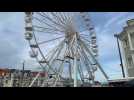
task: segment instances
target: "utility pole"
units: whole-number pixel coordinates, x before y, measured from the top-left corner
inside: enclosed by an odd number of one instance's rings
[[[121,53],[119,42],[119,36],[120,35],[116,34],[113,36],[117,38],[118,49],[119,51],[120,61],[121,63],[120,66],[121,64],[123,78],[125,78],[125,74],[123,64]]]
[[[21,87],[23,82],[24,76],[25,65],[25,61],[24,60],[22,64],[22,69],[21,78],[21,82],[20,85],[21,83]]]

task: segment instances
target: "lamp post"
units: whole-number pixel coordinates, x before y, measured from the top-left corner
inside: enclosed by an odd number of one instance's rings
[[[119,54],[121,64],[119,65],[121,65],[123,78],[125,78],[125,74],[123,64],[121,53],[119,42],[119,35],[118,34],[114,34],[114,38],[115,36],[117,38],[117,42],[118,46]]]

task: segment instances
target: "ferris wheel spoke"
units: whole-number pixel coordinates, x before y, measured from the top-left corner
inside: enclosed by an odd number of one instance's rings
[[[47,43],[52,42],[58,39],[64,38],[64,36],[56,38],[50,40],[44,41],[37,43],[40,45]]]
[[[51,67],[54,62],[55,64],[55,60],[59,54],[62,48],[63,47],[59,48],[57,55],[56,54],[55,58],[51,58],[53,59],[51,62]],[[55,71],[55,75],[58,75],[58,72]],[[61,77],[60,74],[59,77]],[[53,67],[52,69],[54,70]],[[62,43],[63,43],[63,42],[62,41]],[[52,57],[53,57],[53,56],[52,55]]]
[[[81,60],[80,62],[81,58],[80,60],[81,57],[78,49],[78,53],[79,57],[77,60],[78,64],[77,68],[78,66],[77,70],[78,68],[78,73],[80,76],[81,82],[84,83],[83,78],[84,80],[84,76],[82,76],[82,69],[80,68],[81,64]]]
[[[43,72],[44,70],[45,72],[44,67],[40,62],[39,64],[43,70]],[[36,61],[39,62],[38,56],[37,58],[36,56]],[[34,50],[35,49],[31,48],[32,52],[34,52]],[[30,40],[29,43],[30,44],[31,44]]]
[[[65,14],[65,13],[60,12],[61,18],[63,21],[67,22],[71,22],[70,16],[67,17]]]
[[[53,15],[57,18],[58,18],[60,22],[64,25],[65,25],[68,17],[63,16],[61,12],[59,13],[55,12],[57,13],[52,12],[52,16]],[[56,14],[57,14],[57,15],[56,16]]]
[[[82,59],[81,59],[84,63],[86,69],[89,75],[91,74],[91,70],[90,72],[91,69],[90,66],[91,68],[91,63],[89,59],[87,58],[85,53],[84,52],[83,48],[78,48],[82,51],[79,51],[80,55]]]
[[[58,80],[60,80],[60,77],[63,71],[64,66],[63,66],[65,61],[62,61],[61,65],[60,65],[58,73],[57,71],[58,75],[57,73],[56,78],[54,82],[54,85],[53,86],[55,87]]]
[[[89,37],[89,35],[85,34],[81,34],[83,33],[79,34],[86,37]]]
[[[92,63],[93,63],[91,59],[88,58],[92,58],[87,56],[90,54],[86,53],[86,50],[85,49],[81,47],[81,50],[83,51],[81,51],[85,60],[86,60],[91,67]]]
[[[60,53],[60,49],[59,51],[58,49],[54,58],[52,54],[51,58],[52,60],[51,59],[50,65],[53,66],[56,62],[57,57],[58,59],[58,54]],[[57,72],[56,71],[56,73],[57,73]]]
[[[53,57],[57,57],[60,52],[62,49],[64,42],[61,42],[61,44],[59,44],[59,46],[57,46],[57,49],[55,51],[53,51],[52,55],[50,56],[49,63],[50,64],[49,69],[52,69],[52,65],[54,61],[56,58]],[[54,70],[54,69],[53,69]],[[54,72],[55,72],[55,71]]]
[[[46,14],[42,12],[42,15],[41,13],[37,13],[43,17],[43,20],[48,19],[46,20],[50,20],[48,21],[54,24],[54,25],[58,25],[59,27],[64,28],[64,26],[59,23],[58,23],[51,18]]]
[[[33,25],[35,31],[36,30],[37,30],[41,32],[46,32],[44,31],[48,32],[46,31],[54,32],[58,32],[56,31],[60,32],[64,32],[65,31],[55,29],[51,27],[47,27],[43,26],[45,27],[41,26]]]
[[[80,37],[81,39],[85,41],[85,43],[87,43],[91,44],[91,41],[89,37],[81,36]]]
[[[72,79],[72,65],[70,59],[69,60],[69,69],[68,67],[69,71],[69,78]]]
[[[79,62],[78,69],[78,73],[79,71],[80,78],[83,84],[84,84],[84,77],[81,67],[81,62]]]
[[[107,75],[102,68],[93,55],[90,51],[85,45],[82,41],[83,48],[84,46],[87,52],[89,52],[89,53],[92,57],[94,61],[97,65],[107,80],[108,78],[108,76]]]
[[[51,52],[53,52],[51,51],[46,55],[46,56],[46,60],[43,58],[43,61],[49,61],[51,60],[48,60],[47,59],[49,59],[47,57],[50,53]],[[57,49],[59,45],[56,47],[57,48],[52,49],[54,52],[54,49],[57,50]],[[54,55],[56,53],[52,54]],[[39,60],[38,61],[39,63]],[[45,62],[45,64],[46,64],[46,63]]]
[[[75,60],[73,59],[75,58],[72,59],[72,56],[71,51],[69,46],[67,47],[68,53],[66,57],[67,59],[68,57],[68,65],[69,63],[68,67],[69,77],[71,81],[72,79],[72,70],[73,64],[72,66],[71,60]]]
[[[38,29],[40,28],[34,28],[35,33],[36,32],[48,34],[59,35],[64,35],[62,33],[65,31],[60,31],[53,29],[51,29],[47,28],[50,30],[42,29],[44,28],[40,29],[42,28]]]
[[[91,42],[87,39],[81,36],[81,40],[82,39],[90,44]]]
[[[34,19],[41,23],[42,25],[42,23],[46,25],[51,28],[53,28],[53,30],[56,30],[60,32],[62,29],[59,29],[59,26],[57,29],[56,25],[52,25],[47,23],[48,22],[45,22],[42,20],[36,17],[33,17],[33,19]]]
[[[57,75],[57,72],[51,67],[52,65],[52,64],[49,66],[48,73],[50,69],[51,70]]]
[[[56,15],[57,13],[56,12],[50,12],[54,20],[55,20],[55,23],[57,21],[57,24],[59,22],[61,26],[66,24],[64,23],[65,21],[61,21],[62,18],[61,18],[61,16],[60,16],[61,14],[59,16]],[[43,12],[44,13],[44,12]],[[55,14],[56,13],[56,14]],[[46,15],[46,14],[45,14]],[[49,17],[48,17],[49,18]]]
[[[97,65],[95,63],[91,62],[89,58],[92,58],[87,56],[90,55],[85,53],[84,54],[84,50],[83,53],[84,55],[83,56],[87,63],[88,64],[89,64],[90,68],[89,69],[87,65],[87,69],[89,70],[89,72],[90,76],[92,73],[95,73],[93,72],[97,70],[93,70],[96,68],[94,68],[95,66],[93,65]],[[83,47],[83,49],[84,49],[84,48]],[[91,73],[91,74],[90,75],[90,73]]]
[[[57,21],[59,22],[63,25],[65,25],[65,21],[60,18],[55,14],[57,13],[52,12],[51,13],[55,18],[55,19],[59,20]]]
[[[56,53],[59,48],[59,46],[60,48],[63,43],[63,41],[54,47],[47,53],[46,58],[50,60],[53,58],[50,57],[49,59],[50,54],[52,56],[54,56],[55,53],[56,55]]]
[[[88,42],[90,39],[90,38],[86,36],[80,35],[80,37],[86,39]]]
[[[58,70],[58,74],[56,75],[56,79],[53,86],[55,87],[58,80],[60,80],[60,75],[62,78],[63,68],[64,70],[65,57],[67,51],[67,47],[65,45],[65,51],[63,55],[63,59],[60,66]]]
[[[52,57],[52,61],[50,60],[52,62],[53,61],[58,57],[62,50],[64,46],[64,42],[61,42],[61,46],[58,48],[54,54],[53,56],[52,54],[53,59]]]
[[[53,30],[49,31],[39,30],[34,30],[34,31],[39,33],[43,33],[51,35],[64,35],[60,32],[54,31]],[[46,32],[47,32],[48,33],[46,33]]]
[[[36,14],[39,14],[44,21],[49,21],[49,23],[60,26],[60,23],[55,22],[58,21],[53,18],[50,18],[54,16],[48,16],[50,15],[50,11],[49,14],[45,14],[44,12],[39,12]]]
[[[51,72],[50,71],[50,70],[56,74],[58,73],[51,67],[52,65],[51,63],[50,66],[48,68],[47,73]],[[52,57],[48,60],[50,61]],[[56,51],[57,51],[57,50],[56,49]],[[52,56],[53,56],[53,55],[52,54]],[[44,81],[45,81],[45,80],[44,79]],[[47,82],[46,81],[46,83],[47,83]],[[43,84],[44,84],[44,83],[43,82]]]
[[[38,45],[38,49],[40,53],[43,58],[43,60],[44,58],[46,62],[46,60],[45,56],[44,56],[42,51],[41,50],[39,46]],[[36,44],[38,44],[35,34],[33,32],[33,36]],[[49,65],[48,62],[47,65]]]
[[[39,50],[41,55],[45,61],[47,61],[40,48],[38,47]],[[50,70],[51,68],[53,72],[55,72],[51,67],[48,62],[47,64],[46,62],[47,66],[49,66]],[[34,34],[34,38],[37,45],[37,41],[34,33],[32,34]],[[44,69],[44,66],[40,63],[38,64],[40,64],[43,69]],[[39,60],[36,56],[36,60],[39,62]]]
[[[68,20],[69,16],[67,17],[65,14],[65,13],[60,12],[59,15],[60,15],[59,19],[61,23],[65,26]]]

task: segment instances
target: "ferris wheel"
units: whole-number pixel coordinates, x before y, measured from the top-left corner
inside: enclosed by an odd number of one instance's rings
[[[75,87],[80,85],[78,84],[83,84],[88,81],[90,85],[92,82],[93,84],[95,76],[94,74],[99,68],[107,80],[108,78],[106,74],[102,68],[97,60],[98,54],[98,50],[96,34],[89,15],[88,12],[25,12],[25,39],[28,40],[31,51],[29,52],[31,57],[36,59],[43,71],[48,73],[48,75],[44,80],[39,86],[46,86],[46,84],[53,87],[57,86],[58,83],[62,81],[63,82],[69,81],[68,83],[73,85]],[[29,87],[33,86],[35,80],[39,78],[40,74],[40,71],[38,74],[33,80],[29,86]],[[47,82],[51,80],[51,82]]]

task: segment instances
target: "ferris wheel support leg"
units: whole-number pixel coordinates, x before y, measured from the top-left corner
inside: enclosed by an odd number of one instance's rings
[[[71,63],[69,63],[69,75],[71,80],[72,79],[72,66]],[[69,61],[70,62],[70,61]]]
[[[29,86],[29,88],[30,86],[31,88],[34,83],[38,78],[40,76],[40,72],[39,72],[34,79]]]
[[[75,56],[74,61],[74,87],[77,87],[77,60]]]
[[[75,51],[74,62],[74,87],[77,87],[78,86],[77,81],[77,38],[75,34],[75,48],[74,53]]]

